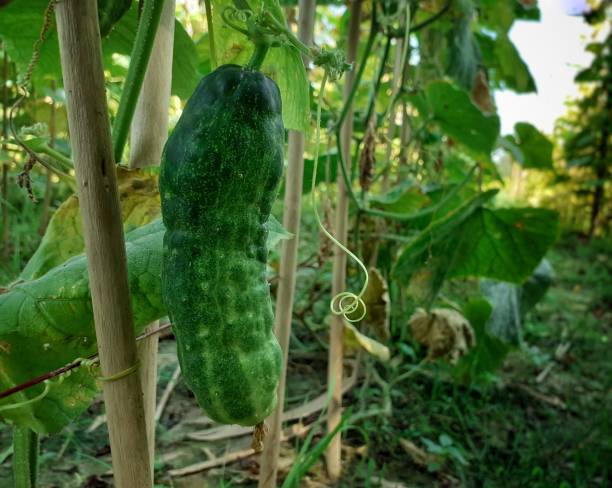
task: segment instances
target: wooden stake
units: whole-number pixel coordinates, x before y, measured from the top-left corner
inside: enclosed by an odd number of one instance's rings
[[[282,428],[282,419],[286,382],[286,373],[296,277],[303,177],[305,136],[297,131],[289,131],[288,142],[288,164],[284,200],[283,226],[295,237],[283,242],[280,265],[275,318],[275,333],[283,351],[283,365],[278,388],[278,402],[275,410],[269,419],[270,430],[265,441],[261,461],[258,487],[263,488],[274,488],[276,484]],[[307,46],[312,43],[314,23],[316,9],[315,0],[299,0],[299,22],[298,35]]]
[[[56,16],[71,143],[82,219],[98,348],[103,376],[108,377],[124,372],[136,364],[137,357],[127,273],[125,248],[106,100],[96,0],[64,0],[56,4]],[[119,380],[103,382],[103,388],[116,486],[120,488],[147,488],[152,486],[141,385],[139,374],[129,374]]]
[[[173,46],[175,18],[175,0],[165,0],[165,3],[149,62],[131,126],[130,155],[130,166],[136,168],[160,164],[161,156],[168,134],[168,114],[172,75]]]
[[[343,348],[343,317],[333,315],[330,333],[330,344],[328,360],[328,386],[331,396],[331,402],[328,410],[327,425],[328,432],[332,432],[341,420],[342,402]],[[336,211],[335,234],[336,239],[343,244],[347,243],[348,211],[348,205],[349,201],[341,170],[338,168],[338,190]],[[350,11],[347,57],[347,62],[354,62],[356,58],[360,32],[362,0],[352,0],[349,7]],[[332,286],[332,296],[345,291],[347,254],[335,245],[334,252]],[[337,480],[341,474],[341,435],[337,434],[330,443],[326,452],[327,469],[329,477],[333,480]],[[349,107],[341,132],[341,146],[348,173],[350,174],[351,156],[351,143],[353,128],[353,108]],[[355,76],[354,70],[345,74],[344,93],[345,104],[349,96]]]
[[[159,165],[163,149],[168,133],[168,112],[171,86],[174,31],[175,19],[175,0],[166,0],[164,5],[150,58],[131,126],[130,155],[130,168],[139,168]],[[151,468],[153,473],[155,452],[156,400],[157,372],[157,356],[159,336],[156,334],[138,343],[138,356],[140,364],[140,378],[143,390],[145,416]],[[160,322],[155,321],[145,331],[153,330]]]

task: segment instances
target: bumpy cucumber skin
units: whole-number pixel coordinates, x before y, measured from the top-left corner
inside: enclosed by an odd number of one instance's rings
[[[162,271],[162,291],[176,337],[179,360],[184,378],[203,409],[213,420],[228,424],[255,425],[267,417],[275,407],[282,357],[281,349],[273,333],[273,314],[266,274],[268,219],[282,173],[284,132],[279,89],[273,81],[260,73],[225,64],[204,78],[190,99],[164,150],[160,178],[162,214],[167,229],[164,239]]]

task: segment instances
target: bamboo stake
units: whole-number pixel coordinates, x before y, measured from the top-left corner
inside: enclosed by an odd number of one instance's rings
[[[127,275],[125,248],[106,100],[96,0],[63,0],[56,5],[56,18],[72,148],[82,220],[96,331],[102,373],[106,378],[125,372],[136,365],[137,356]],[[141,384],[138,374],[128,374],[116,381],[103,381],[103,387],[116,487],[121,488],[148,488],[152,485]]]
[[[328,432],[333,431],[341,420],[342,408],[343,343],[343,320],[341,316],[333,315],[330,333],[330,344],[328,360],[328,386],[331,396],[327,420],[327,426]],[[348,214],[348,193],[339,168],[338,173],[338,191],[336,211],[335,236],[339,242],[345,244],[347,240]],[[352,0],[349,7],[350,11],[347,56],[347,61],[351,63],[355,61],[359,42],[362,0]],[[332,286],[332,296],[345,291],[347,255],[338,247],[334,245],[334,252]],[[330,443],[326,452],[327,469],[329,476],[332,480],[337,480],[341,474],[341,435],[337,434]],[[341,144],[343,156],[346,163],[347,174],[350,174],[351,156],[351,143],[353,127],[353,106],[348,108],[344,123],[341,129]],[[356,73],[352,71],[345,74],[345,81],[343,91],[345,104],[349,97]]]
[[[278,471],[278,462],[282,430],[282,420],[286,383],[286,374],[294,297],[299,239],[303,177],[305,134],[291,130],[288,136],[288,164],[284,200],[283,226],[295,237],[283,242],[280,264],[275,319],[275,333],[283,351],[283,365],[278,388],[278,402],[275,410],[269,419],[270,429],[262,453],[258,487],[263,488],[275,488]],[[299,0],[299,20],[298,35],[301,41],[308,45],[312,43],[316,8],[315,0]]]
[[[165,0],[164,8],[162,12],[151,55],[132,122],[131,127],[130,154],[130,166],[136,168],[160,164],[162,151],[168,135],[168,114],[172,75],[173,46],[175,18],[175,0]]]
[[[172,67],[175,13],[175,0],[166,0],[164,5],[154,43],[131,125],[130,156],[130,168],[139,168],[159,165],[163,149],[168,133],[168,114],[172,75]],[[156,401],[157,373],[157,356],[159,336],[155,334],[138,343],[138,357],[140,364],[140,378],[143,390],[145,417],[149,450],[151,472],[153,472],[155,452]],[[156,321],[148,326],[145,332],[156,328],[160,322]]]

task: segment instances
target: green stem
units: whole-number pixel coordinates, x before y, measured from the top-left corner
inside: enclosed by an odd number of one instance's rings
[[[362,57],[359,69],[356,75],[348,97],[343,107],[339,118],[335,125],[337,134],[339,135],[340,129],[347,115],[358,88],[366,66],[367,59],[369,56],[377,36],[378,25],[375,19],[375,16],[373,16],[371,29]]]
[[[383,53],[381,57],[378,71],[375,76],[373,86],[370,95],[366,115],[364,119],[364,125],[367,127],[375,105],[376,97],[380,88],[386,65],[390,51],[391,43],[391,37],[387,36],[386,42],[383,49]]]
[[[313,57],[313,53],[312,53],[310,48],[296,37],[288,28],[277,20],[273,15],[266,11],[266,17],[267,21],[271,23],[274,27],[284,34],[291,44],[299,51],[304,55],[308,57]]]
[[[269,49],[269,44],[263,42],[261,43],[256,43],[254,51],[249,61],[246,66],[247,69],[255,70],[259,70],[262,64]]]
[[[38,461],[39,441],[38,434],[26,427],[13,427],[13,464],[14,484],[15,488],[35,488],[36,484]]]
[[[215,48],[214,35],[214,30],[212,14],[211,0],[204,0],[205,8],[207,25],[209,40],[209,47],[212,64],[212,68],[215,69],[218,65]]]
[[[119,163],[121,159],[144,78],[155,38],[164,4],[164,0],[145,0],[131,56],[130,63],[117,114],[112,129],[112,134],[115,162]]]
[[[63,169],[68,170],[75,168],[71,159],[48,145],[45,145],[40,148],[40,152],[49,156],[59,162],[63,167]]]

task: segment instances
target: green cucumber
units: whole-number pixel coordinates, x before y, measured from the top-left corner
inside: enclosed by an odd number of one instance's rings
[[[205,77],[189,100],[176,127],[165,146],[161,167],[160,188],[163,219],[167,229],[164,239],[162,270],[162,292],[176,336],[179,360],[185,381],[208,416],[219,422],[229,424],[254,425],[264,420],[274,409],[282,359],[281,349],[273,333],[273,316],[269,287],[266,278],[268,219],[282,173],[284,133],[279,89],[273,81],[260,73],[234,65],[224,65]]]

